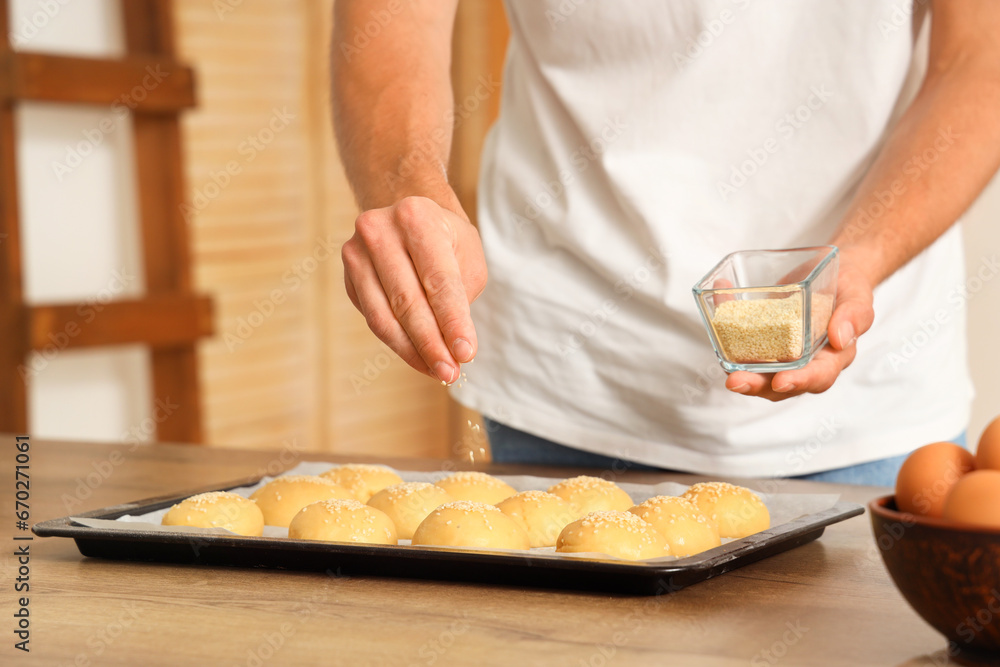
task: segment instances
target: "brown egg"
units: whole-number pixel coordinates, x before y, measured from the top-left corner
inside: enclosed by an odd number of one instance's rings
[[[975,459],[977,469],[983,469],[1000,470],[1000,417],[996,417],[986,428],[982,434],[979,441]]]
[[[947,442],[939,442],[924,446],[911,453],[902,466],[897,477],[895,498],[897,506],[901,511],[933,517],[941,517],[945,500],[949,492],[959,479],[974,468],[974,457],[969,451],[953,443]]]
[[[1000,529],[1000,470],[977,470],[966,475],[957,482],[948,496],[944,509],[943,518],[958,523]]]

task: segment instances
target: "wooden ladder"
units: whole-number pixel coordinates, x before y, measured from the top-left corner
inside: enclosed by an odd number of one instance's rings
[[[184,191],[178,114],[195,104],[194,72],[175,61],[170,0],[126,0],[122,3],[127,53],[122,59],[100,59],[15,52],[6,37],[11,34],[8,0],[0,0],[0,127],[0,432],[28,432],[28,384],[33,373],[28,359],[32,353],[57,354],[63,349],[141,343],[151,347],[153,396],[158,405],[156,440],[195,443],[202,441],[200,404],[195,341],[212,333],[212,304],[209,298],[192,293],[187,225],[181,210]],[[132,108],[143,262],[146,288],[145,298],[108,302],[97,316],[81,317],[78,302],[29,305],[24,302],[17,188],[15,106],[20,101],[94,105],[110,109],[124,101]]]

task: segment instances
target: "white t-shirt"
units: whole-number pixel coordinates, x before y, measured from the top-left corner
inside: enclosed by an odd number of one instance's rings
[[[572,447],[664,467],[722,475],[797,475],[898,455],[930,441],[955,437],[966,427],[972,391],[966,363],[963,247],[957,226],[875,290],[876,325],[858,341],[858,358],[829,391],[776,403],[730,393],[696,310],[691,288],[724,254],[741,249],[789,248],[827,243],[845,214],[848,201],[921,78],[927,56],[917,37],[925,12],[907,0],[800,0],[778,3],[756,0],[507,0],[511,31],[500,117],[489,137],[483,158],[478,217],[490,274],[487,289],[473,307],[480,350],[461,387],[452,388],[457,400],[502,423]],[[944,127],[937,141],[902,168],[900,188],[911,187],[955,139]]]

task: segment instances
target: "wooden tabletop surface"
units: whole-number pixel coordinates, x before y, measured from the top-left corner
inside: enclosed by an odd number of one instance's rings
[[[332,577],[317,573],[106,561],[82,557],[70,538],[14,539],[31,534],[15,529],[15,475],[8,473],[0,504],[4,518],[3,600],[0,659],[2,665],[407,665],[797,665],[946,665],[945,641],[910,609],[890,581],[873,543],[867,514],[830,527],[818,541],[668,595],[647,597],[371,577]],[[69,443],[30,440],[30,523],[139,499],[222,483],[294,465],[301,458],[292,452],[244,451],[193,446]],[[29,545],[30,654],[15,649],[17,599],[10,594],[20,573],[15,546]],[[783,481],[781,492],[836,492],[862,505],[885,489]],[[644,483],[672,479],[688,484],[698,478],[627,472],[621,480]],[[435,471],[446,462],[410,459],[385,461],[400,468]],[[13,472],[16,438],[2,435],[5,469]],[[536,473],[558,477],[579,471],[534,469]],[[494,466],[487,472],[531,472],[524,468]],[[347,460],[313,455],[310,460]]]

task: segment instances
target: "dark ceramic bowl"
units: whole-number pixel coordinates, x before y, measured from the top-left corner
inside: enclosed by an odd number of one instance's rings
[[[1000,665],[1000,531],[976,527],[960,526],[937,519],[897,511],[893,495],[872,500],[869,507],[876,543],[892,579],[907,601],[920,616],[949,640],[949,653],[965,661]]]

